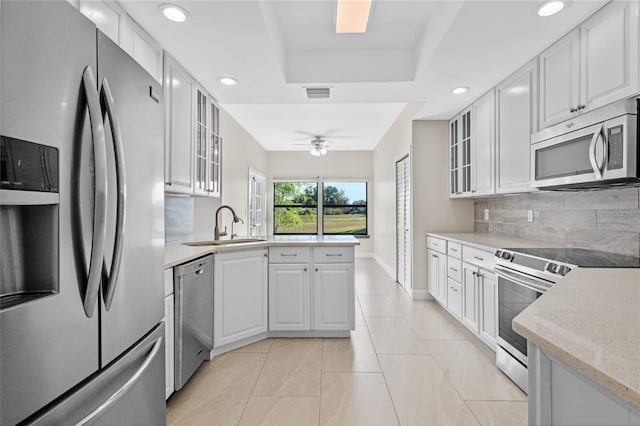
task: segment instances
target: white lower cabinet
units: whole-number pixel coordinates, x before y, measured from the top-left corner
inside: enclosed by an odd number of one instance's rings
[[[449,278],[447,280],[447,307],[452,314],[460,320],[462,313],[462,287],[459,283]]]
[[[174,304],[173,277],[173,268],[169,268],[164,271],[164,279],[165,297],[164,306],[165,312],[163,320],[165,324],[165,398],[168,398],[174,391]]]
[[[269,269],[269,330],[285,331],[300,330],[310,330],[311,326],[310,311],[310,295],[309,264],[270,264]]]
[[[428,249],[427,251],[428,287],[429,291],[434,298],[442,304],[446,305],[447,301],[447,255]]]
[[[355,302],[354,279],[354,266],[352,262],[342,264],[318,264],[314,265],[313,286],[313,330],[352,330],[355,326]]]
[[[478,294],[480,314],[478,325],[479,327],[478,332],[481,339],[491,347],[495,349],[497,333],[497,280],[495,274],[492,272],[480,269],[478,275]]]
[[[268,323],[268,290],[267,249],[262,249],[215,254],[214,264],[214,347],[218,347],[259,334],[266,332]]]
[[[455,256],[446,256],[430,248],[427,251],[427,278],[428,290],[438,303],[445,308],[464,325],[486,344],[495,350],[498,325],[497,316],[497,279],[493,269],[495,263],[493,249],[466,245],[458,241],[441,240],[443,245],[456,250],[449,253]],[[462,252],[462,256],[458,256],[458,252]]]
[[[465,325],[474,332],[478,333],[478,287],[477,274],[478,268],[463,262],[462,287],[462,320]]]

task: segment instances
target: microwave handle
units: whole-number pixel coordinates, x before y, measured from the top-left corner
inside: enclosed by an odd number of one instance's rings
[[[597,128],[593,135],[590,145],[589,150],[589,157],[590,163],[594,171],[597,180],[602,180],[602,169],[606,161],[603,161],[603,165],[601,166],[598,161],[596,157],[597,145],[598,139],[602,138],[604,145],[604,139],[602,136],[603,129],[603,125],[601,123]],[[602,151],[606,151],[604,147]]]

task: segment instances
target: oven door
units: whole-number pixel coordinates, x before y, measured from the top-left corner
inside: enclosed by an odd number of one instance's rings
[[[539,285],[534,282],[540,280],[537,278],[529,277],[507,268],[496,265],[495,269],[498,279],[498,344],[512,356],[522,363],[524,366],[528,366],[527,357],[527,340],[512,329],[512,325],[513,319],[544,293],[546,289],[544,285]]]
[[[532,145],[531,149],[532,175],[532,186],[540,188],[596,182],[607,180],[633,178],[637,177],[637,162],[636,151],[637,140],[636,115],[626,114],[619,117],[552,138]]]

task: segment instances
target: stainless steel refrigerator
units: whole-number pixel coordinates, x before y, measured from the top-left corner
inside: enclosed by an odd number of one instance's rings
[[[160,84],[67,1],[1,1],[0,132],[2,136],[2,186],[0,198],[0,423],[7,426],[21,422],[41,424],[114,424],[157,425],[165,423],[164,372],[163,275],[164,250],[163,183],[163,113]]]

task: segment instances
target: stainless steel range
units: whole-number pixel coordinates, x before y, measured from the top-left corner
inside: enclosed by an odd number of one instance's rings
[[[527,340],[512,329],[512,322],[515,317],[572,270],[577,267],[595,267],[608,268],[631,267],[636,268],[640,267],[640,258],[590,250],[570,248],[508,248],[497,250],[495,254],[496,260],[495,271],[498,277],[498,332],[496,354],[496,365],[520,387],[523,391],[527,392]]]

